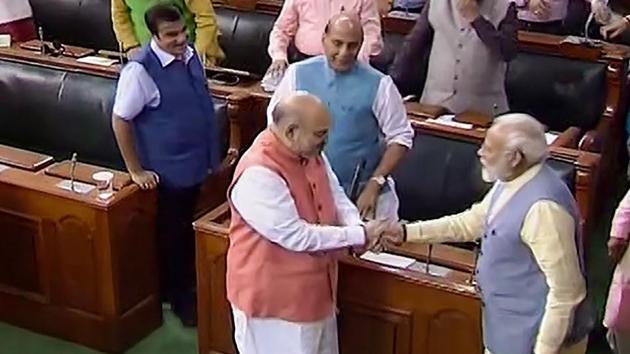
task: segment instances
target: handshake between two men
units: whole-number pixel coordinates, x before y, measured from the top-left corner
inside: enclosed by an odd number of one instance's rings
[[[398,246],[406,241],[405,232],[403,225],[393,220],[369,220],[364,225],[366,241],[361,253],[366,251],[370,251],[378,253],[392,246]]]

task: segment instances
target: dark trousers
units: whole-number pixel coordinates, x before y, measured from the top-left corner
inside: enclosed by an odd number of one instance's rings
[[[158,190],[156,230],[158,247],[162,296],[163,300],[167,300],[176,308],[180,306],[194,306],[195,298],[195,248],[194,231],[192,225],[196,203],[200,192],[200,185],[194,187],[177,189],[159,186]]]

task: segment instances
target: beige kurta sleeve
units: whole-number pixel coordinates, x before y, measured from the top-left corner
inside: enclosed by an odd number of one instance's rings
[[[490,201],[490,197],[495,189],[492,189],[484,198],[481,202],[475,204],[469,209],[461,213],[427,221],[420,221],[406,225],[407,231],[407,241],[412,242],[427,242],[431,243],[452,242],[467,242],[474,241],[482,235]]]
[[[523,242],[529,246],[545,277],[549,290],[544,313],[534,349],[534,354],[557,354],[568,331],[575,307],[586,297],[586,285],[580,269],[574,234],[575,226],[573,218],[557,203],[549,201],[539,201],[530,208],[523,225],[521,235]]]

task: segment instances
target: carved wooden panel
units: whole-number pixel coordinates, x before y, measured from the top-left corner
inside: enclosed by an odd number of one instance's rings
[[[367,306],[351,302],[342,302],[340,306],[340,312],[338,320],[338,328],[341,353],[388,354],[411,354],[411,336],[412,314],[408,312],[382,307]]]
[[[124,211],[111,220],[118,222],[111,228],[118,237],[112,241],[117,243],[116,254],[120,268],[119,279],[120,287],[117,289],[122,313],[127,312],[153,292],[157,286],[157,277],[147,277],[142,275],[156,273],[156,252],[153,241],[155,228],[154,215],[147,215],[147,210],[138,205],[133,209]],[[138,252],[138,249],[145,248],[150,245],[152,249],[147,249],[143,252]],[[147,230],[141,233],[136,230]]]
[[[98,306],[98,284],[93,234],[94,230],[87,224],[85,219],[72,215],[67,215],[60,218],[57,222],[58,231],[54,239],[49,241],[53,246],[53,256],[55,268],[51,273],[54,301],[66,307],[90,313],[94,313]]]
[[[2,245],[0,248],[0,286],[12,289],[19,292],[36,293],[42,294],[42,288],[40,282],[40,275],[38,269],[38,260],[41,256],[38,251],[38,247],[41,240],[41,225],[40,220],[4,209],[0,209],[0,232],[2,240]]]

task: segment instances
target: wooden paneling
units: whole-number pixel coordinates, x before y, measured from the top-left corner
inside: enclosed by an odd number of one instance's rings
[[[416,270],[404,270],[386,267],[348,256],[340,260],[338,298],[338,328],[341,354],[481,354],[480,301],[473,287],[467,283],[468,273],[452,270],[443,277],[432,276]],[[225,265],[228,243],[229,211],[225,203],[195,222],[197,251],[198,303],[198,328],[199,354],[217,353],[236,354],[232,340],[231,315],[225,293]],[[466,250],[450,251],[448,246],[440,246],[438,261],[457,255],[450,263],[465,269],[473,255],[461,256]],[[409,256],[416,250],[412,247],[402,247]],[[417,255],[421,260],[425,255]]]
[[[0,287],[12,288],[16,291],[28,293],[41,294],[42,290],[38,265],[41,255],[38,251],[39,246],[41,242],[41,224],[40,220],[5,209],[0,208],[0,231],[3,246],[0,249]]]
[[[161,308],[158,292],[154,239],[155,194],[141,191],[135,186],[127,186],[118,191],[112,199],[105,201],[97,199],[96,190],[84,195],[62,190],[55,186],[62,179],[47,175],[42,171],[37,173],[11,168],[0,173],[0,241],[3,246],[0,251],[0,320],[53,336],[76,342],[109,353],[120,353],[161,325]]]

